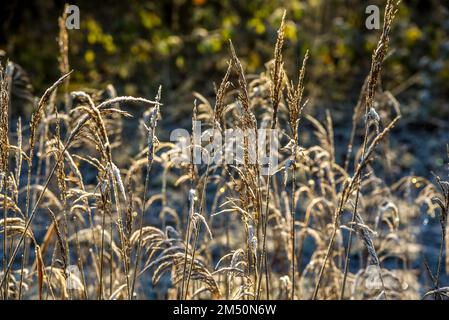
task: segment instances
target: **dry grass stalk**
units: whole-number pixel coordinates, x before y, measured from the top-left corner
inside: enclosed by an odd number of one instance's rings
[[[69,38],[67,29],[65,24],[67,19],[67,10],[68,4],[66,4],[64,10],[63,14],[58,18],[59,32],[58,38],[59,54],[58,61],[59,59],[59,69],[62,76],[70,72],[69,57]],[[64,84],[65,103],[66,111],[67,113],[70,107],[69,86],[69,78]]]
[[[275,129],[277,121],[277,115],[280,101],[282,97],[284,72],[283,70],[282,49],[284,41],[284,25],[286,12],[284,12],[278,32],[277,40],[274,53],[274,68],[271,74],[270,93],[273,115],[272,113],[271,130]],[[262,260],[265,265],[265,278],[267,299],[269,299],[269,275],[267,258],[266,245],[269,206],[270,198],[270,186],[271,174],[267,177],[266,188],[265,212],[263,221],[262,242],[262,255],[260,261],[259,275],[262,273]],[[257,288],[257,300],[260,296],[261,284],[261,277],[259,277]],[[271,167],[271,163],[268,164],[270,173],[272,169]]]
[[[362,149],[361,161],[365,161],[368,144],[368,139],[370,124],[373,120],[376,124],[376,135],[379,136],[378,127],[379,120],[376,112],[374,108],[374,95],[376,91],[379,78],[383,62],[389,46],[389,36],[394,18],[397,11],[397,7],[398,3],[394,4],[392,0],[388,0],[385,9],[384,22],[382,32],[376,48],[372,56],[372,60],[371,69],[368,77],[365,100],[365,134]],[[347,274],[349,266],[350,255],[352,243],[352,230],[350,230],[347,251],[345,261],[345,267],[341,294],[341,298],[343,298],[345,287]],[[360,185],[361,181],[357,181],[356,184],[358,187],[356,193],[355,207],[352,216],[352,223],[356,222],[356,212],[358,204],[360,191]],[[374,114],[377,118],[373,116]]]
[[[146,208],[147,191],[150,177],[150,173],[153,163],[154,157],[155,143],[157,142],[157,138],[155,133],[156,129],[159,112],[159,106],[155,105],[151,110],[150,115],[150,120],[149,127],[146,128],[148,132],[147,145],[147,156],[146,173],[144,189],[143,202],[143,206],[140,218],[139,227],[140,232],[139,235],[139,240],[137,244],[137,251],[135,264],[135,268],[133,276],[131,291],[134,296],[134,291],[136,278],[139,270],[139,265],[141,257],[142,244],[143,228],[144,219]],[[161,99],[162,89],[161,85],[158,90],[158,93],[155,99],[156,102],[160,102]]]
[[[4,73],[3,66],[0,65],[0,111],[1,109],[0,118],[0,186],[1,184],[0,192],[3,192],[3,230],[5,230],[3,241],[3,272],[5,277],[7,277],[7,268],[6,268],[8,257],[7,233],[6,235],[8,216],[8,204],[7,197],[9,174],[9,140],[8,136],[9,132],[9,88]],[[7,285],[8,281],[7,280],[2,288],[4,300],[8,299],[8,289]]]
[[[295,200],[296,180],[297,152],[299,148],[299,124],[304,106],[302,103],[302,99],[304,91],[304,82],[305,70],[308,58],[308,51],[306,51],[299,74],[296,89],[293,83],[288,87],[288,95],[287,104],[289,115],[290,128],[292,132],[291,147],[291,160],[287,163],[285,168],[287,177],[288,168],[292,167],[291,196],[291,223],[290,240],[292,245],[291,264],[291,298],[294,299],[295,295],[296,277],[295,279],[296,271],[296,249],[295,245],[296,241],[296,228],[295,221],[296,207],[297,205]]]
[[[284,11],[279,29],[274,51],[274,57],[273,68],[271,72],[270,97],[273,109],[272,124],[272,129],[276,127],[277,120],[277,116],[280,100],[281,102],[284,80],[284,78],[282,50],[284,42],[285,22],[286,11]]]

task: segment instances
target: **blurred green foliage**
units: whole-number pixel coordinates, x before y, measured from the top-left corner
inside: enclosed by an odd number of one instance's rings
[[[309,95],[326,102],[341,101],[347,97],[356,98],[369,68],[371,55],[380,32],[365,29],[365,7],[370,4],[377,4],[383,12],[384,1],[334,0],[253,0],[249,1],[231,0],[179,0],[145,1],[132,0],[117,2],[76,1],[81,13],[81,30],[69,30],[70,44],[70,66],[75,70],[71,86],[102,86],[106,83],[114,83],[122,94],[151,95],[160,82],[171,94],[168,99],[176,101],[196,90],[207,94],[213,92],[212,81],[219,82],[229,57],[228,39],[232,39],[248,73],[262,72],[267,61],[271,58],[277,30],[284,8],[287,12],[285,56],[287,72],[293,77],[306,49],[310,50],[311,57],[307,75]],[[404,0],[401,5],[391,42],[391,53],[386,62],[384,85],[390,88],[397,86],[419,71],[421,80],[414,87],[423,103],[429,103],[449,92],[449,6],[442,1],[430,0],[426,1]],[[22,2],[12,1],[2,13],[2,33],[0,47],[29,72],[39,93],[58,76],[57,58],[58,52],[56,39],[58,32],[57,17],[63,12],[64,2],[33,1]]]

